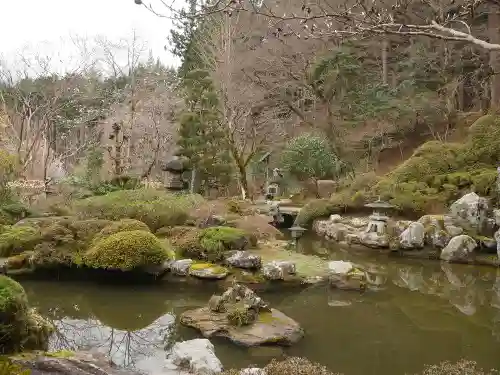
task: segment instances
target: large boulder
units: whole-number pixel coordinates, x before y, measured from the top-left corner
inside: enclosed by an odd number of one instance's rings
[[[237,284],[223,292],[222,296],[214,295],[210,300],[208,306],[184,312],[181,316],[181,324],[198,329],[207,339],[214,336],[225,337],[237,344],[245,346],[254,346],[267,344],[290,345],[301,339],[304,333],[299,324],[289,317],[277,310],[270,308],[264,301],[248,288],[242,285]]]
[[[423,248],[424,244],[425,234],[425,229],[422,223],[416,222],[412,222],[401,234],[399,238],[400,242],[401,249],[418,249]]]
[[[195,339],[187,341],[181,342],[175,344],[168,355],[166,360],[165,369],[173,371],[184,371],[191,374],[202,375],[213,375],[221,373],[223,369],[222,364],[215,354],[215,349],[213,344],[207,339]]]
[[[470,228],[479,228],[482,219],[485,219],[490,209],[489,204],[487,199],[480,196],[474,192],[466,194],[452,204],[450,208],[451,216],[461,224]]]
[[[470,257],[474,254],[474,250],[478,247],[476,241],[471,237],[467,235],[459,235],[451,239],[446,247],[441,251],[440,259],[445,261],[452,262],[466,262],[472,258]]]
[[[280,280],[284,280],[287,276],[296,274],[296,267],[295,263],[288,261],[273,261],[264,265],[262,269],[262,274],[266,279],[275,281]]]
[[[372,248],[385,248],[389,247],[389,236],[386,234],[382,234],[375,232],[361,232],[358,236],[360,243],[365,246]]]

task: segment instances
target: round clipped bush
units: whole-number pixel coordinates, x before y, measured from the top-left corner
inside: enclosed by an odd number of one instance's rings
[[[171,257],[172,252],[167,243],[163,243],[152,233],[142,230],[136,230],[132,231],[125,231],[114,234],[95,243],[93,247],[84,254],[83,261],[86,266],[94,268],[109,269],[126,271],[130,271],[144,266],[161,264]]]
[[[94,244],[103,239],[113,234],[125,231],[131,231],[138,230],[145,231],[149,232],[150,230],[148,226],[144,223],[138,220],[132,219],[124,219],[114,222],[105,227],[94,237],[93,242]]]

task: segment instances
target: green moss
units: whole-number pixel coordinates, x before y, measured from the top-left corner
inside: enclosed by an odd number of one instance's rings
[[[169,259],[169,253],[164,244],[150,232],[144,231],[127,231],[114,234],[98,242],[88,251],[84,255],[84,264],[90,267],[96,268],[113,269],[125,271],[129,271],[144,266],[155,264],[160,264]]]
[[[92,218],[93,219],[81,220],[69,219],[64,221],[64,225],[66,225],[74,234],[75,238],[81,241],[86,243],[90,243],[97,234],[106,227],[112,224],[111,220],[107,220]]]
[[[300,210],[295,220],[295,225],[306,226],[311,224],[313,220],[323,217],[327,217],[332,214],[342,212],[345,205],[337,200],[323,199],[317,199],[309,202]]]
[[[149,189],[138,189],[136,190],[129,190],[117,191],[101,196],[88,198],[77,202],[74,207],[79,216],[106,219],[115,221],[126,218],[136,219],[143,222],[153,231],[165,226],[183,225],[189,218],[189,210],[203,202],[203,198],[197,195],[192,195],[186,194],[182,195],[170,194],[166,192]]]
[[[226,274],[228,271],[228,269],[222,266],[216,264],[210,263],[195,263],[190,266],[190,270],[194,271],[201,270],[210,270],[211,273],[216,274]]]
[[[229,323],[234,326],[240,327],[252,324],[255,320],[257,316],[257,312],[255,310],[247,308],[246,306],[241,303],[236,304],[228,307],[228,311],[226,314]]]
[[[105,227],[94,237],[93,242],[94,243],[112,234],[124,231],[131,231],[135,230],[150,231],[149,227],[144,223],[140,221],[133,219],[123,219],[116,222],[111,223]]]
[[[6,228],[0,235],[0,256],[5,257],[16,254],[26,250],[31,250],[35,245],[41,241],[41,236],[39,231],[34,228],[27,226],[12,226]]]
[[[218,226],[220,227],[212,227],[204,229],[200,232],[198,239],[199,239],[199,244],[210,260],[216,260],[221,259],[223,252],[227,250],[242,250],[250,246],[251,242],[250,235],[245,231],[237,228]]]

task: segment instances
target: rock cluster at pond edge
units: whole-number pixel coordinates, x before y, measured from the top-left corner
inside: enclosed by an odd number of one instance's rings
[[[318,220],[314,222],[313,229],[320,235],[346,246],[362,246],[371,248],[388,249],[404,254],[417,253],[423,249],[427,252],[429,257],[437,257],[444,261],[464,263],[474,263],[498,265],[500,254],[500,229],[493,235],[494,230],[499,227],[498,210],[491,210],[488,201],[474,193],[468,193],[458,200],[452,205],[448,214],[442,215],[425,215],[415,222],[405,220],[389,221],[383,233],[373,232],[368,230],[369,221],[365,218],[344,218],[337,214],[333,215],[327,220]],[[496,252],[497,256],[493,258],[487,254]]]

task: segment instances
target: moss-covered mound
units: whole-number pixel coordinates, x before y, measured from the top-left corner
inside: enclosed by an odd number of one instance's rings
[[[23,251],[33,249],[34,246],[41,241],[41,235],[39,231],[34,228],[27,226],[10,226],[4,227],[0,235],[0,257],[6,257],[20,253]]]
[[[176,250],[176,252],[180,257],[189,258],[194,258],[203,259],[203,248],[201,247],[200,240],[201,229],[195,227],[183,226],[167,228],[162,228],[161,233],[164,236],[168,237],[168,238]]]
[[[167,249],[165,244],[160,241],[156,236],[151,233],[146,231],[137,230],[131,231],[119,232],[99,241],[83,255],[83,262],[86,266],[94,268],[128,271],[151,265],[158,265],[171,258],[171,249]]]
[[[349,180],[328,200],[318,200],[308,203],[298,215],[296,223],[302,225],[310,224],[315,218],[332,214],[360,210],[367,203],[379,197],[395,205],[402,215],[418,216],[428,213],[436,213],[443,212],[449,204],[467,192],[473,191],[482,196],[490,197],[494,202],[498,200],[496,192],[497,164],[500,159],[500,116],[487,115],[480,118],[470,127],[469,137],[465,143],[450,143],[435,141],[428,142],[419,147],[410,158],[386,175],[379,177],[372,174],[359,176],[354,180]]]
[[[25,291],[21,285],[15,281],[5,276],[0,275],[0,337],[2,338],[0,342],[0,350],[1,354],[17,352],[21,350],[38,349],[46,349],[49,337],[54,328],[48,322],[28,307],[28,302]]]
[[[102,229],[93,239],[93,244],[111,235],[124,231],[129,231],[140,230],[149,232],[150,230],[148,226],[144,223],[140,221],[133,219],[123,219],[116,222],[111,223]]]
[[[229,227],[218,226],[216,227],[211,227],[204,229],[200,232],[198,237],[200,246],[204,253],[212,260],[219,260],[222,256],[222,252],[229,250],[242,250],[256,244],[256,240],[254,236],[241,229]]]
[[[80,217],[87,218],[98,218],[112,220],[118,220],[126,218],[139,220],[146,224],[150,229],[154,231],[162,227],[168,226],[183,225],[189,217],[189,212],[196,206],[203,202],[203,197],[196,195],[177,195],[150,189],[137,189],[112,192],[102,196],[92,197],[78,201],[74,206],[74,209]]]

